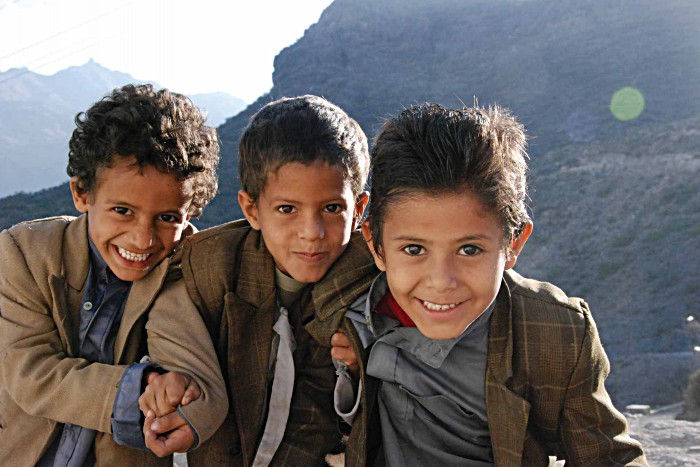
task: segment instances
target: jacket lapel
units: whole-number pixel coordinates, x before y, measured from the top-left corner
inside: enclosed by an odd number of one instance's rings
[[[305,326],[307,331],[317,342],[329,346],[331,337],[340,326],[344,313],[359,295],[367,291],[378,272],[371,254],[359,231],[354,231],[346,249],[325,275],[323,279],[315,284],[312,293],[315,308],[316,318]]]
[[[258,436],[262,431],[263,416],[274,322],[276,314],[276,300],[274,262],[258,232],[252,232],[246,239],[239,259],[240,268],[234,293],[228,293],[225,297],[224,310],[228,328],[228,364],[230,391],[232,402],[241,436],[241,448],[245,459],[254,459]]]
[[[496,305],[490,321],[488,345],[488,359],[486,377],[486,393],[487,413],[494,457],[496,465],[513,466],[520,466],[521,462],[530,407],[529,402],[510,390],[508,386],[509,381],[513,374],[512,362],[513,358],[513,330],[511,309],[512,305],[509,289],[504,280],[496,300]]]
[[[75,357],[79,351],[79,339],[80,309],[85,285],[89,270],[89,252],[87,222],[87,216],[83,215],[71,222],[66,228],[64,235],[62,249],[62,268],[61,275],[49,277],[49,284],[54,301],[52,305],[59,334],[66,348],[68,355]]]
[[[133,282],[127,299],[119,328],[114,345],[114,362],[120,362],[126,348],[127,342],[132,331],[138,320],[147,312],[164,283],[168,272],[170,262],[175,252],[166,258],[157,266],[146,275],[143,279]],[[191,224],[187,224],[183,231],[181,241],[176,250],[182,246],[182,240],[197,230]]]
[[[133,282],[127,299],[119,328],[114,345],[114,362],[120,362],[129,336],[136,323],[148,310],[162,286],[167,274],[170,259],[166,258],[154,269],[147,274],[143,279]]]

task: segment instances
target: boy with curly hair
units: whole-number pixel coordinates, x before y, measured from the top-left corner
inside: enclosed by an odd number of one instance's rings
[[[164,284],[170,258],[182,238],[193,230],[188,219],[199,214],[216,193],[219,147],[215,130],[205,125],[205,115],[184,96],[147,85],[127,85],[112,92],[76,118],[76,128],[70,141],[68,171],[74,205],[83,215],[77,218],[65,216],[20,223],[0,233],[0,452],[4,465],[76,466],[89,465],[172,465],[172,459],[160,459],[144,450],[130,449],[122,445],[144,448],[142,420],[137,401],[145,381],[161,378],[159,365],[140,360],[147,354],[165,369],[173,371],[162,378],[176,378],[187,389],[175,397],[198,400],[177,410],[193,430],[191,448],[210,436],[220,424],[227,409],[227,399],[215,352],[200,316],[172,306],[157,314],[149,313],[154,296]]]

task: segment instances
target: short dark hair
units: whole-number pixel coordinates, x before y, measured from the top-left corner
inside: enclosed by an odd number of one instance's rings
[[[68,176],[78,176],[79,182],[76,187],[80,193],[90,192],[95,186],[97,169],[103,166],[110,167],[117,157],[136,157],[135,165],[142,168],[148,165],[153,166],[163,173],[175,174],[180,181],[192,180],[194,193],[189,215],[198,216],[216,193],[218,184],[216,171],[220,149],[215,129],[205,125],[206,115],[185,96],[165,89],[156,91],[151,84],[140,85],[127,85],[116,89],[75,118],[76,127],[69,142],[69,159],[67,170]]]
[[[356,197],[363,191],[369,173],[369,157],[367,139],[359,124],[344,111],[324,98],[310,95],[280,99],[267,104],[254,115],[242,135],[239,144],[239,176],[243,190],[247,191],[254,200],[258,199],[266,184],[268,175],[273,174],[283,165],[292,162],[309,165],[317,161],[324,161],[331,165],[337,165],[342,168],[345,180],[350,180],[353,193]]]
[[[368,215],[374,244],[380,253],[382,244],[382,227],[388,206],[404,197],[417,194],[432,196],[470,190],[502,221],[506,241],[517,237],[525,223],[530,221],[526,206],[527,188],[526,177],[527,169],[526,138],[523,126],[503,107],[450,109],[437,104],[424,104],[411,107],[385,122],[376,138],[372,153],[371,191]]]

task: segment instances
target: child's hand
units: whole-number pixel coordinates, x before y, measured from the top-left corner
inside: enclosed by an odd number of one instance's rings
[[[139,408],[145,416],[149,410],[152,411],[155,417],[161,417],[175,411],[178,405],[186,405],[200,397],[201,391],[198,385],[189,375],[178,372],[169,372],[162,375],[155,373],[148,374],[148,385],[139,399]]]
[[[352,377],[357,380],[359,376],[359,366],[357,358],[354,351],[351,346],[347,337],[340,328],[331,338],[331,355],[334,359],[344,363],[347,367]]]
[[[146,447],[159,457],[163,457],[178,452],[186,452],[193,446],[195,438],[191,428],[180,415],[179,413],[175,412],[160,418],[156,419],[153,412],[149,410],[146,414],[143,430]]]

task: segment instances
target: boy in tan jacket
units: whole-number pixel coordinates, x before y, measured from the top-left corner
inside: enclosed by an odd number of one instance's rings
[[[182,312],[176,305],[159,314],[148,314],[153,298],[165,282],[169,258],[191,227],[188,219],[199,214],[215,193],[219,149],[215,131],[204,125],[205,116],[184,96],[144,85],[117,89],[76,118],[76,128],[70,142],[68,171],[75,209],[85,214],[77,218],[59,217],[22,223],[0,233],[0,457],[4,466],[49,465],[172,465],[172,461],[121,445],[144,448],[142,421],[137,402],[144,383],[162,371],[158,365],[140,361],[147,353],[164,368],[172,371],[166,378],[179,378],[185,386],[201,388],[200,399],[177,411],[193,430],[190,448],[207,439],[219,426],[227,409],[227,400],[215,353],[199,314]]]

